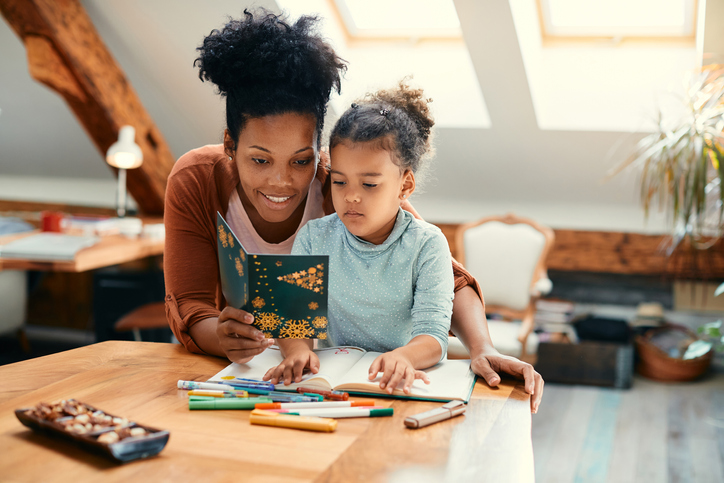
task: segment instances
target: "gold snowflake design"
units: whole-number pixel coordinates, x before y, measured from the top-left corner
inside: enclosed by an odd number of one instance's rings
[[[317,338],[322,340],[326,340],[327,338],[327,333],[325,332],[317,335]]]
[[[265,338],[269,339],[274,337],[273,336],[272,334],[268,332],[264,332],[263,335],[264,333]]]
[[[263,332],[272,331],[276,329],[281,323],[280,317],[276,314],[270,313],[259,313],[255,315],[255,325],[260,328]]]
[[[312,322],[313,326],[319,329],[325,328],[326,327],[328,322],[326,317],[322,316],[318,316],[320,317],[315,317]]]
[[[240,249],[240,257],[242,261],[246,261],[246,256],[243,250],[244,249]]]
[[[308,304],[308,306],[310,310],[314,310],[318,309],[319,305],[315,302],[312,302]]]
[[[224,248],[227,248],[228,244],[227,237],[227,235],[223,226],[224,225],[219,225],[218,228],[219,238]]]
[[[244,276],[243,264],[239,258],[236,258],[234,259],[235,263],[235,267],[237,271],[239,276],[242,277]]]
[[[320,264],[315,267],[311,267],[306,270],[299,271],[283,276],[276,277],[279,281],[283,281],[318,293],[322,293],[323,275],[324,277],[323,264]]]
[[[276,265],[277,267],[281,267],[282,265],[282,260],[281,262],[280,260],[276,262]]]
[[[265,305],[265,300],[262,298],[257,296],[257,297],[252,300],[252,304],[254,308],[260,309],[264,307]]]
[[[314,335],[314,330],[309,326],[307,322],[299,320],[289,320],[279,332],[281,338],[296,339],[303,339],[308,338]]]
[[[227,240],[230,247],[233,248],[234,248],[234,237],[232,233],[229,233],[227,236]]]

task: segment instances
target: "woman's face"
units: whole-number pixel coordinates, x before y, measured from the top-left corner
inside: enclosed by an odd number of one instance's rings
[[[312,114],[286,113],[258,118],[249,118],[241,132],[235,151],[227,130],[225,134],[226,153],[234,158],[239,172],[244,201],[248,201],[264,220],[272,223],[283,222],[290,218],[295,211],[306,198],[308,190],[316,171],[316,120]]]

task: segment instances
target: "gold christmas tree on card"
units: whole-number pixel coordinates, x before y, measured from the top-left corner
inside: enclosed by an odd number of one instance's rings
[[[306,270],[297,271],[287,275],[277,277],[278,281],[283,281],[290,284],[319,293],[323,293],[323,265],[321,263],[315,267],[311,267]]]

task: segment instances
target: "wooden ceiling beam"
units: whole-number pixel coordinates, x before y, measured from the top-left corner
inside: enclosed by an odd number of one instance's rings
[[[167,144],[122,70],[105,45],[79,0],[0,0],[0,12],[23,42],[26,48],[30,73],[33,78],[60,94],[68,104],[100,152],[103,160],[108,149],[117,139],[120,128],[125,125],[132,125],[136,131],[136,142],[143,151],[144,161],[141,167],[128,171],[127,187],[144,214],[162,215],[166,182],[175,160]]]

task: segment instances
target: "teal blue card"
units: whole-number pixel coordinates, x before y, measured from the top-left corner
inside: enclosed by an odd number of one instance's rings
[[[217,238],[219,266],[223,293],[228,305],[244,310],[254,315],[255,319],[253,325],[264,333],[267,338],[327,339],[328,271],[329,257],[317,255],[289,255],[251,254],[246,251],[221,214],[217,213]]]

